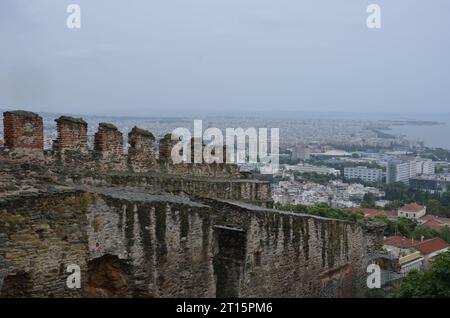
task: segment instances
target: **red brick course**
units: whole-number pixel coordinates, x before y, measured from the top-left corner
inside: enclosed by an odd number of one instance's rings
[[[74,118],[65,116],[61,116],[60,118],[56,119],[57,125],[58,137],[53,143],[53,149],[56,151],[62,151],[69,150],[78,151],[84,154],[88,154],[87,139],[87,123],[83,119],[79,118]]]
[[[41,117],[35,113],[24,111],[13,111],[11,112],[6,112],[3,114],[5,146],[11,149],[19,148],[26,149],[35,149],[43,152],[43,144],[44,140],[43,131],[43,122]]]

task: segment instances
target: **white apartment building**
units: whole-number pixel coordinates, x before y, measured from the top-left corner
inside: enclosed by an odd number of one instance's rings
[[[415,169],[411,177],[419,175],[430,175],[435,174],[435,166],[434,162],[430,159],[427,159],[417,158],[413,161],[412,165]]]
[[[410,162],[392,161],[388,163],[387,168],[386,179],[386,183],[390,184],[391,183],[400,182],[407,183],[409,182],[410,174]]]
[[[369,168],[365,166],[360,166],[356,167],[345,167],[344,170],[344,177],[347,179],[360,179],[366,182],[379,182],[382,180],[383,174],[381,169],[373,168]]]
[[[387,169],[386,179],[386,183],[391,183],[398,182],[409,183],[409,179],[419,175],[430,175],[435,173],[435,167],[434,162],[430,159],[425,159],[417,157],[413,159],[407,160],[395,160],[388,162]]]
[[[304,173],[314,173],[326,175],[333,175],[338,176],[340,175],[340,171],[336,169],[327,167],[325,166],[317,166],[305,164],[300,164],[296,165],[286,165],[284,166],[286,170],[295,171],[295,172]]]

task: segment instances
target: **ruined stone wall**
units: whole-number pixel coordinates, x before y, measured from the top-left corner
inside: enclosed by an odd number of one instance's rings
[[[27,278],[28,294],[32,296],[96,296],[214,297],[317,297],[325,290],[329,297],[358,295],[361,291],[353,283],[354,278],[363,274],[371,244],[382,242],[382,228],[369,233],[363,226],[345,222],[279,212],[274,210],[250,208],[209,199],[195,202],[188,198],[166,195],[146,195],[142,192],[134,193],[116,189],[106,192],[77,193],[39,198],[32,201],[2,203],[0,214],[2,229],[0,239],[0,289],[5,296],[5,282],[10,287],[15,275]],[[78,264],[82,269],[82,289],[76,293],[65,288],[65,266],[70,263]],[[107,272],[99,275],[99,268]],[[111,279],[102,280],[105,274]]]
[[[8,112],[4,112],[3,120],[4,126],[4,137],[5,145],[10,151],[9,155],[11,159],[19,162],[41,160],[43,159],[43,125],[42,118],[35,113],[24,111],[12,111]]]
[[[128,141],[130,145],[128,152],[128,162],[131,170],[135,172],[147,172],[152,170],[156,170],[156,160],[157,160],[154,148],[155,146],[155,138],[153,134],[143,129],[141,129],[135,126],[132,130],[128,135]]]
[[[383,228],[382,224],[358,225],[354,223],[264,209],[250,211],[248,207],[243,209],[227,209],[222,221],[216,222],[227,227],[220,230],[229,233],[228,239],[223,242],[224,255],[215,266],[215,273],[226,271],[225,277],[235,277],[232,281],[227,280],[222,283],[218,282],[216,293],[226,297],[348,297],[363,296],[366,292],[366,270],[371,253],[380,248],[383,241]],[[229,289],[234,280],[235,291]]]
[[[57,130],[58,134],[57,138],[53,143],[53,149],[58,156],[63,157],[74,157],[74,159],[82,160],[86,160],[88,155],[87,136],[87,123],[83,119],[64,116],[62,116],[55,120],[57,124]]]
[[[97,258],[107,254],[112,254],[127,259],[132,267],[132,277],[130,281],[130,288],[135,296],[168,297],[206,297],[214,295],[213,273],[211,264],[210,237],[211,225],[209,211],[206,207],[185,205],[172,202],[132,203],[101,196],[89,210],[88,218],[95,227],[89,227],[90,259]]]
[[[331,290],[328,297],[351,296],[358,292],[359,285],[353,286],[353,277],[364,277],[364,269],[367,265],[366,256],[367,256],[364,233],[360,227],[337,221],[327,221],[310,218],[306,218],[278,215],[272,215],[270,220],[266,220],[271,226],[268,231],[266,223],[254,219],[248,231],[247,246],[247,255],[242,275],[240,297],[323,297],[322,291],[331,286],[335,280],[339,286],[335,290]],[[344,273],[343,277],[330,277],[334,273],[340,273],[349,269],[353,270],[348,275]],[[266,284],[267,280],[271,282],[270,286]]]
[[[86,261],[88,254],[87,236],[85,230],[87,224],[86,219],[86,212],[87,202],[82,193],[50,195],[37,199],[33,196],[22,196],[0,201],[0,297],[29,297],[33,296],[50,297],[80,297],[83,291],[66,289],[66,279],[68,275],[65,271],[68,264],[78,264],[81,268],[82,275],[86,274]]]
[[[101,159],[112,161],[119,161],[123,159],[124,150],[123,147],[123,136],[121,132],[113,124],[105,123],[100,123],[97,131],[94,138],[94,150],[95,154]]]
[[[171,156],[172,149],[178,140],[173,140],[170,133],[159,141],[159,158],[157,158],[155,148],[155,138],[152,133],[138,127],[134,127],[128,136],[130,146],[127,154],[124,154],[123,135],[114,125],[107,123],[100,123],[94,138],[94,150],[89,150],[87,144],[87,123],[81,118],[76,118],[65,116],[56,119],[58,136],[53,142],[53,149],[44,153],[43,144],[43,129],[42,118],[35,113],[24,111],[4,112],[4,123],[5,147],[0,147],[0,160],[10,160],[18,162],[27,162],[44,161],[47,166],[63,166],[70,170],[108,171],[145,173],[150,172],[157,172],[169,174],[210,177],[241,178],[238,167],[232,164],[218,163],[209,164],[205,163],[187,163],[173,164]]]
[[[205,178],[183,177],[179,175],[151,174],[141,174],[91,173],[78,174],[73,172],[66,175],[73,181],[78,184],[94,185],[99,186],[126,186],[141,187],[151,191],[164,191],[172,193],[178,193],[180,192],[195,196],[206,198],[213,198],[233,200],[251,203],[259,206],[268,207],[272,207],[273,203],[271,193],[270,184],[264,181],[240,179]]]
[[[160,160],[169,164],[172,163],[172,158],[171,154],[173,146],[178,142],[176,140],[172,140],[172,134],[167,134],[160,140],[159,147],[159,158]]]

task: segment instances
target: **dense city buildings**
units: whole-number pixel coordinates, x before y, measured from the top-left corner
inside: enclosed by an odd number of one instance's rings
[[[450,174],[437,174],[435,175],[425,175],[413,177],[409,181],[410,186],[414,189],[421,190],[433,193],[441,194],[450,190]]]
[[[310,147],[304,144],[298,144],[293,148],[292,153],[292,159],[297,160],[303,160],[301,161],[309,160],[311,152]]]
[[[284,166],[285,170],[290,171],[292,171],[300,173],[313,173],[325,175],[332,175],[336,176],[340,175],[340,171],[336,169],[327,167],[325,166],[316,166],[308,164],[299,164],[295,165],[286,165]]]
[[[369,168],[365,166],[360,166],[356,167],[345,167],[344,170],[344,177],[347,179],[360,179],[366,182],[381,182],[383,177],[383,173],[381,169],[373,168]]]
[[[275,203],[288,204],[297,204],[311,206],[321,204],[325,204],[331,207],[344,208],[359,207],[365,195],[369,193],[377,198],[381,198],[385,193],[373,187],[366,187],[357,183],[344,183],[340,181],[331,181],[326,184],[318,184],[313,182],[281,181],[277,184],[273,185],[272,190],[272,196]]]

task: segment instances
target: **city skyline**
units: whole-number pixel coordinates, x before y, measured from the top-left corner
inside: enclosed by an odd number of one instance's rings
[[[445,14],[450,7],[447,1],[375,1],[381,6],[382,29],[368,29],[366,25],[368,1],[308,1],[301,4],[291,1],[274,4],[268,1],[224,2],[193,1],[149,2],[138,1],[131,4],[120,1],[77,1],[82,11],[81,29],[66,28],[67,6],[72,2],[44,0],[31,2],[4,0],[0,5],[0,33],[5,44],[2,54],[5,58],[0,61],[0,106],[12,109],[23,108],[34,111],[100,115],[173,116],[194,114],[265,113],[274,111],[359,112],[446,112],[449,104],[450,62],[445,58],[450,52],[450,41],[441,34],[450,26]]]

